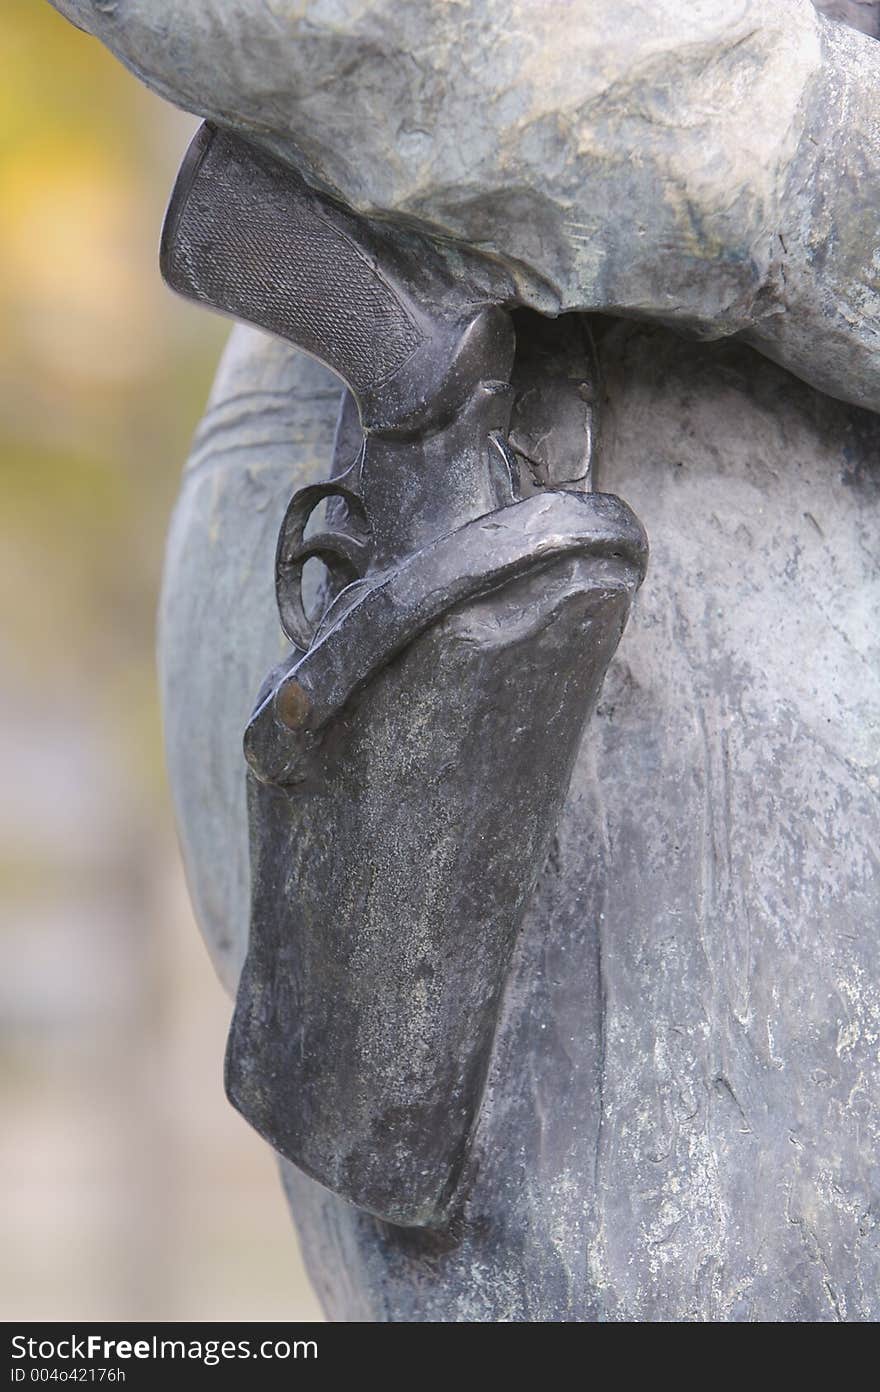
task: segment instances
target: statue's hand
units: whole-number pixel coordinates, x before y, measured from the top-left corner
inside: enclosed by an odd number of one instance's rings
[[[141,78],[178,104],[254,135],[356,207],[419,217],[512,263],[523,300],[543,310],[596,309],[662,319],[711,337],[738,333],[824,391],[880,410],[877,277],[880,44],[817,15],[807,0],[567,0],[466,0],[432,3],[404,0],[269,0],[257,7],[243,0],[52,0],[60,10],[105,41]]]

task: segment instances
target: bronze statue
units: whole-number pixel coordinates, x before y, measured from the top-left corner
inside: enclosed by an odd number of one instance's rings
[[[869,1320],[878,1317],[878,833],[880,829],[880,575],[878,567],[878,6],[811,6],[803,0],[692,5],[469,0],[464,6],[271,4],[255,12],[238,0],[108,7],[58,0],[154,85],[209,119],[184,167],[165,230],[162,269],[175,289],[270,331],[235,329],[193,452],[169,541],[160,650],[171,772],[194,903],[221,974],[238,995],[226,1068],[231,1098],[276,1148],[310,1270],[328,1314],[349,1319]]]

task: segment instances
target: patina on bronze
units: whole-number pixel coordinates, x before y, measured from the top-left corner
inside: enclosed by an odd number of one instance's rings
[[[398,1225],[429,1226],[448,1222],[462,1184],[515,938],[556,826],[580,739],[644,572],[647,545],[641,526],[619,498],[588,492],[592,410],[588,346],[579,330],[564,329],[550,339],[526,317],[515,332],[510,282],[493,264],[448,245],[353,215],[246,141],[206,125],[187,155],[169,210],[162,246],[162,271],[174,290],[278,334],[326,363],[347,386],[330,481],[295,493],[279,536],[276,573],[279,614],[293,648],[265,683],[246,733],[252,873],[250,940],[227,1051],[227,1087],[233,1103],[282,1155],[349,1200]],[[303,600],[304,567],[321,559],[328,570],[315,614]],[[323,530],[309,535],[309,518],[324,506]]]

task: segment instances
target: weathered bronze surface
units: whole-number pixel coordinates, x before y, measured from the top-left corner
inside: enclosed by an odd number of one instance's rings
[[[252,894],[250,937],[227,1053],[227,1091],[236,1106],[284,1157],[356,1204],[401,1225],[443,1225],[453,1212],[481,1097],[516,932],[550,844],[582,734],[644,571],[647,544],[639,523],[619,498],[588,492],[593,393],[590,346],[577,323],[551,334],[536,316],[523,315],[515,332],[509,284],[491,264],[352,215],[247,142],[205,126],[187,156],[169,209],[162,249],[163,272],[175,290],[272,330],[327,363],[346,385],[331,478],[294,494],[278,539],[276,582],[279,615],[293,648],[265,683],[247,730]],[[313,614],[303,598],[305,566],[322,560],[327,573]],[[324,507],[323,530],[309,534],[310,519]]]
[[[436,313],[455,337],[455,294],[512,314],[516,335],[510,427],[490,433],[491,478],[500,489],[517,469],[521,490],[600,487],[628,498],[651,528],[653,563],[579,752],[557,827],[513,948],[486,1078],[455,1180],[455,1220],[438,1229],[448,1201],[415,1186],[405,1196],[423,1228],[387,1224],[283,1162],[284,1178],[310,1274],[331,1318],[365,1320],[870,1320],[878,1318],[878,951],[880,810],[878,610],[878,302],[880,7],[875,0],[648,0],[572,3],[480,0],[445,6],[395,0],[131,0],[123,5],[54,0],[161,94],[270,152],[266,165],[236,141],[225,210],[209,196],[204,217],[233,236],[239,280],[207,298],[282,332],[295,319],[296,247],[327,209],[329,263],[352,265],[350,298],[323,274],[329,311],[375,324],[390,304],[387,343],[360,345],[358,362],[395,364]],[[321,665],[336,591],[377,557],[345,478],[364,442],[356,402],[335,376],[280,338],[234,329],[189,461],[168,544],[159,647],[169,772],[196,916],[222,978],[233,991],[242,971],[250,912],[245,764],[239,742],[261,677],[284,656],[272,591],[301,655]],[[313,1169],[370,1153],[361,1115],[344,1134],[332,1085],[327,1106],[303,1090],[283,1046],[284,982],[297,983],[296,1020],[310,1017],[313,1043],[337,999],[314,1000],[310,963],[326,963],[351,923],[357,972],[338,972],[344,1019],[357,1019],[357,983],[389,1018],[395,980],[413,1026],[398,1050],[430,1066],[433,1035],[418,1028],[435,986],[412,972],[425,915],[398,891],[392,868],[417,863],[444,885],[445,865],[423,852],[451,822],[419,758],[448,737],[451,768],[509,796],[500,816],[518,836],[535,803],[521,800],[507,744],[463,747],[471,669],[543,604],[536,573],[433,621],[313,732],[312,690],[284,680],[250,748],[260,772],[300,774],[318,756],[327,781],[249,784],[265,833],[264,925],[252,932],[248,1001],[267,1000],[269,1029],[246,1045],[271,1127],[327,1122]],[[282,525],[291,491],[333,478],[350,493],[325,500],[320,529],[302,499]],[[354,1077],[375,1101],[394,1075],[353,1042]],[[394,502],[380,513],[403,547],[391,571],[431,548],[404,544],[405,517]],[[297,321],[296,341],[324,353],[338,330]],[[381,291],[351,260],[363,245],[388,269]],[[412,1154],[407,1117],[393,1114],[399,1140],[388,1186]],[[328,579],[313,604],[314,545],[322,528]],[[477,932],[451,953],[481,980]],[[339,913],[319,919],[321,863]],[[298,174],[270,188],[275,155]],[[503,711],[521,677],[517,667],[497,694]],[[537,658],[542,637],[524,630],[522,651]],[[464,785],[450,780],[450,806],[464,808]],[[412,804],[427,819],[423,842],[413,830]],[[300,177],[345,204],[304,193]],[[266,197],[239,198],[249,176]],[[382,1212],[380,1176],[364,1178]],[[434,1147],[435,1182],[450,1161]]]

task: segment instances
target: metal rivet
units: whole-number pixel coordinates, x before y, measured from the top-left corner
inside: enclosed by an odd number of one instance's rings
[[[311,701],[304,687],[296,679],[285,682],[279,689],[275,698],[275,710],[280,721],[287,727],[294,730],[300,729],[305,723],[311,709]]]

